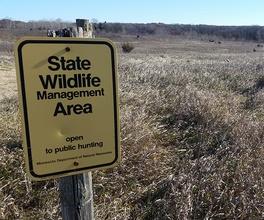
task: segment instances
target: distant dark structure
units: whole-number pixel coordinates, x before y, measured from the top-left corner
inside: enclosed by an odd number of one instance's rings
[[[48,30],[47,33],[47,37],[68,37],[85,38],[92,38],[94,37],[92,34],[93,31],[92,24],[88,22],[90,21],[86,19],[76,19],[76,27],[64,28],[56,31],[54,30]]]

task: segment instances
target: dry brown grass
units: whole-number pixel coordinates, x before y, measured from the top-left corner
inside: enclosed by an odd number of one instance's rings
[[[122,159],[120,165],[112,169],[93,172],[94,214],[96,219],[248,219],[264,219],[263,194],[263,169],[264,101],[263,91],[264,83],[264,70],[263,51],[256,48],[254,43],[228,42],[217,44],[201,41],[162,39],[143,39],[120,37],[113,38],[118,46],[120,109]],[[0,219],[60,219],[60,210],[57,179],[40,182],[33,182],[28,179],[24,170],[19,111],[16,90],[11,86],[15,85],[13,56],[4,54],[5,58],[0,67],[1,85],[1,93],[8,91],[0,101],[0,148],[2,152],[0,156]],[[123,54],[121,44],[124,40],[132,42],[135,48],[130,54]],[[252,52],[254,47],[258,52]]]

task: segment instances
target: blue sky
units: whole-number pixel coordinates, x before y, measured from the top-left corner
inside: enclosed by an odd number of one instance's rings
[[[264,0],[175,0],[132,0],[77,0],[63,0],[0,0],[0,19],[7,18],[28,22],[30,20],[55,20],[60,18],[64,21],[70,21],[75,22],[75,18],[80,18],[92,20],[94,18],[101,22],[141,23],[160,23],[172,24],[176,23],[183,24],[197,24],[220,25],[259,25],[264,26]]]

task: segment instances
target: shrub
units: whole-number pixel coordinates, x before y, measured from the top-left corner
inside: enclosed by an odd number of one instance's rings
[[[256,85],[257,89],[262,89],[264,86],[264,76],[262,75],[258,77],[256,81]]]
[[[123,52],[126,53],[130,53],[134,48],[133,44],[128,42],[125,42],[121,44]]]

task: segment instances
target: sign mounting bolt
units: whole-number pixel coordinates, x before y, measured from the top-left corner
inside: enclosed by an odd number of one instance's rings
[[[66,47],[66,49],[64,49],[68,52],[71,50],[70,47]]]
[[[74,163],[74,166],[78,166],[79,164],[78,160],[77,162],[76,160]]]

